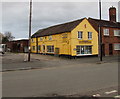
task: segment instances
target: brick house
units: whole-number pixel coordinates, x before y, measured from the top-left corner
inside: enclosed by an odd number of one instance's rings
[[[28,39],[22,39],[18,40],[14,40],[6,43],[8,50],[9,48],[11,52],[28,52]]]
[[[120,22],[116,22],[116,9],[115,7],[111,7],[109,10],[109,21],[105,20],[101,20],[90,18],[88,19],[91,24],[99,34],[99,25],[101,25],[102,33],[102,51],[103,55],[116,55],[120,54]]]

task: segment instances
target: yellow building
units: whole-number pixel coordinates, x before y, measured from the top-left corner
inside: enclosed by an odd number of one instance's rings
[[[34,53],[52,54],[66,55],[75,56],[92,55],[97,55],[98,53],[98,34],[97,32],[92,26],[86,18],[84,18],[82,19],[66,23],[53,26],[43,29],[39,30],[34,34],[32,35],[31,40],[31,52]]]

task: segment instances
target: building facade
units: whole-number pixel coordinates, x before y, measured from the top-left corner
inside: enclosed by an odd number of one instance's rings
[[[109,10],[109,21],[105,20],[101,20],[95,19],[90,18],[88,19],[89,21],[99,34],[99,25],[101,25],[102,37],[102,51],[103,55],[116,55],[120,54],[120,23],[118,22],[116,22],[116,9],[115,7],[111,7]]]
[[[52,54],[67,55],[74,56],[91,55],[97,55],[98,53],[98,34],[97,32],[88,21],[85,17],[84,19],[82,19],[74,21],[67,23],[62,24],[51,27],[41,30],[40,30],[33,35],[31,41],[31,52],[35,53]]]
[[[99,25],[101,25],[102,33],[102,49],[103,55],[115,55],[119,53],[120,51],[120,23],[118,22],[116,22],[116,8],[112,7],[109,10],[109,15],[110,19],[109,21],[90,18],[85,18],[78,20],[66,23],[53,26],[43,29],[39,30],[34,34],[32,35],[31,40],[31,52],[33,53],[52,54],[64,55],[77,56],[94,55],[98,55],[99,44],[98,40],[99,36]]]
[[[16,40],[10,41],[6,43],[7,47],[8,50],[9,48],[10,52],[18,52],[23,53],[24,52],[28,52],[28,39],[23,39],[19,40]]]

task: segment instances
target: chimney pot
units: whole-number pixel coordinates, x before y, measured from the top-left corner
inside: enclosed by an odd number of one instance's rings
[[[112,7],[109,8],[109,20],[112,22],[116,22],[116,8],[112,6]]]

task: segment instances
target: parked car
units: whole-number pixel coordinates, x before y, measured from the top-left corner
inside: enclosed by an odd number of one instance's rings
[[[6,44],[0,44],[0,53],[5,54],[6,46]]]

